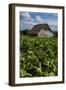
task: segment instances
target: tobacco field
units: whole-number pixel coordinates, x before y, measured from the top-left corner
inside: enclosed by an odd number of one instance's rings
[[[53,76],[57,76],[58,72],[57,68],[58,66],[58,50],[57,52],[58,48],[58,44],[57,37],[48,38],[46,37],[32,37],[27,35],[27,37],[25,34],[25,36],[21,34],[20,35],[20,76],[21,78],[28,77],[46,77]]]

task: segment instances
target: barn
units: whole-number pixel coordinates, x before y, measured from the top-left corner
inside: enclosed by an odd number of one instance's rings
[[[30,33],[34,35],[37,35],[39,37],[53,37],[54,35],[48,24],[37,24],[39,25],[35,25],[32,29]]]

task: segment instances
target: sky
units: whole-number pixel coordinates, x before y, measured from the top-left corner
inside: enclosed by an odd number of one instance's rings
[[[34,26],[34,25],[47,23],[50,27],[52,30],[53,31],[57,31],[58,29],[57,30],[58,26],[58,14],[56,13],[47,13],[43,12],[45,13],[35,12],[20,12],[20,30],[22,30],[22,31],[26,29],[27,29],[31,30]]]

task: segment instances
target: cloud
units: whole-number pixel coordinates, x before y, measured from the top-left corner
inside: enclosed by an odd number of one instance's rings
[[[20,12],[20,30],[24,30],[24,29],[31,29],[34,25],[36,25],[36,24],[44,24],[44,23],[48,23],[51,27],[53,29],[57,27],[58,23],[57,20],[56,20],[55,19],[53,20],[53,18],[44,18],[39,15],[35,14],[35,16],[33,17],[30,12]],[[53,15],[57,16],[57,14],[53,14]],[[53,27],[53,26],[56,26],[56,27]],[[52,14],[51,14],[52,15]]]
[[[30,20],[31,19],[31,15],[27,12],[21,12],[20,15],[23,19]]]
[[[37,15],[36,18],[37,24],[42,23],[43,24],[44,23],[48,23],[50,25],[57,25],[57,21],[52,19],[44,18],[40,17],[42,16]],[[55,15],[55,14],[54,13],[54,15]]]
[[[37,15],[36,16],[37,23],[44,23],[44,20],[41,16]]]
[[[30,29],[35,25],[37,24],[34,19],[35,18],[32,18],[30,13],[28,12],[21,12],[20,15],[21,19],[20,17],[20,30],[29,29]]]
[[[58,26],[50,25],[51,30],[54,31],[58,31]]]
[[[20,26],[21,30],[30,29],[31,29],[32,25],[27,23],[23,24],[25,23],[20,24]]]
[[[38,23],[31,21],[21,21],[20,26],[21,31],[22,30],[27,29],[33,29],[31,28]]]

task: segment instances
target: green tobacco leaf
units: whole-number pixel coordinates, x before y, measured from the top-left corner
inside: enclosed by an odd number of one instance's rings
[[[55,76],[54,72],[50,72],[52,73],[49,73],[49,76]]]
[[[20,77],[22,77],[26,76],[26,71],[22,69],[20,71]]]
[[[49,76],[53,76],[57,75],[57,69],[58,61],[57,63],[58,54],[57,47],[58,49],[58,44],[57,37],[50,38],[42,37],[36,37],[38,36],[34,37],[32,35],[32,37],[27,35],[23,36],[25,35],[20,34],[20,77],[33,77],[37,76],[35,77],[40,76],[38,77],[42,76],[46,76],[44,77]],[[41,63],[40,65],[38,64]]]

